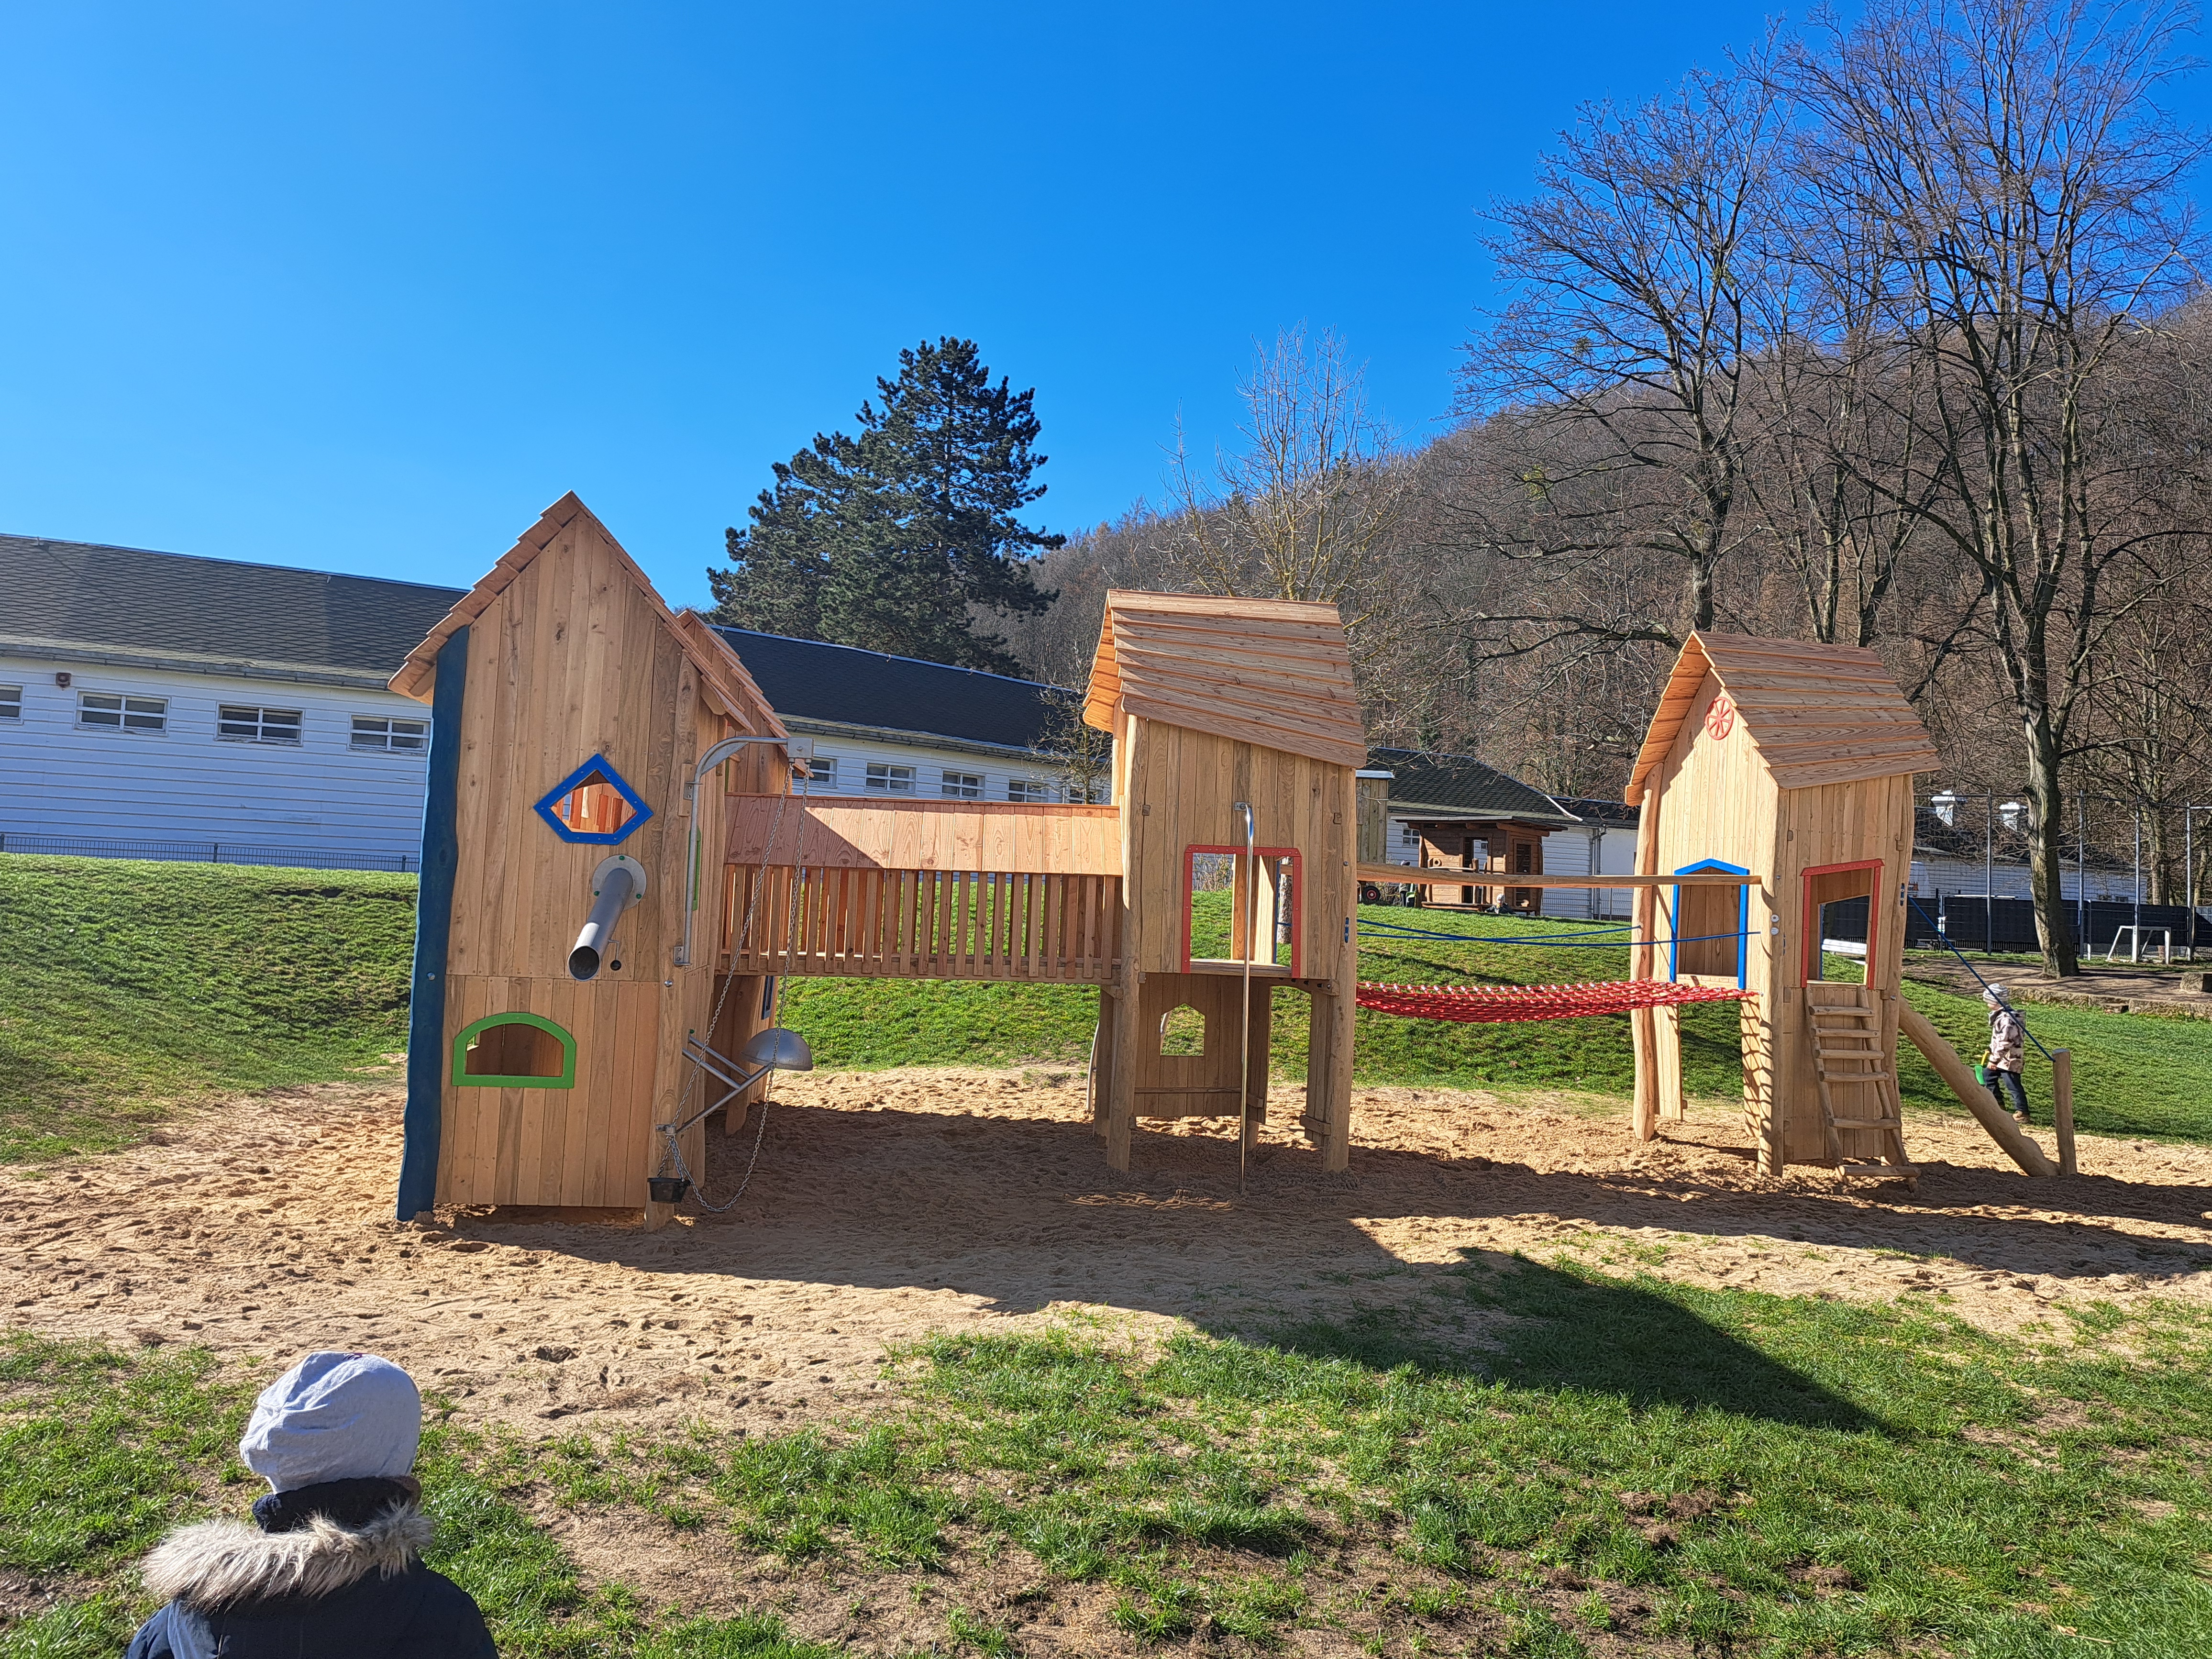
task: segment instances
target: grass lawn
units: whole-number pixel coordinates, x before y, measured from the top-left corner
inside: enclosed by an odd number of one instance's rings
[[[404,1047],[416,883],[409,876],[7,854],[0,857],[0,927],[15,943],[0,983],[0,1163],[19,1163],[106,1148],[137,1138],[173,1105],[216,1093],[337,1078]]]
[[[172,1105],[213,1094],[356,1074],[404,1045],[415,879],[406,876],[9,855],[0,858],[0,921],[27,945],[0,982],[0,1162],[27,1162],[99,1150],[135,1139]],[[1093,988],[948,981],[794,981],[786,984],[783,1014],[829,1068],[939,1065],[1080,1064],[1089,1054],[1098,995]],[[1626,1096],[1633,1073],[1626,1015],[1514,1025],[1458,1025],[1360,1013],[1356,1074],[1361,1081]],[[2077,1120],[2086,1131],[2192,1139],[2212,1138],[2212,1024],[2039,1005],[2027,1011],[2038,1036],[2075,1052]],[[1452,934],[1423,940],[1367,935],[1360,956],[1362,978],[1408,982],[1533,984],[1624,976],[1625,946],[1548,943],[1591,936],[1589,925],[1366,907],[1362,921]],[[1715,1004],[1685,1010],[1685,1069],[1692,1093],[1725,1100],[1739,1091],[1734,1009]],[[1986,1031],[1978,1002],[1909,981],[1905,993],[1971,1060]],[[1279,1076],[1303,1075],[1307,999],[1287,988],[1275,993],[1273,1049]],[[1940,1082],[1909,1046],[1900,1056],[1904,1095],[1917,1108],[1959,1111]],[[2048,1101],[2048,1066],[2031,1049],[2028,1085],[2037,1101]],[[1226,894],[1200,898],[1226,917]]]
[[[658,1525],[669,1551],[714,1532],[775,1565],[763,1601],[841,1609],[895,1597],[943,1621],[931,1651],[1023,1652],[1022,1623],[1080,1586],[1110,1598],[1110,1621],[1133,1638],[1258,1652],[1304,1626],[1333,1628],[1372,1653],[1497,1652],[1573,1659],[1610,1632],[1639,1651],[1756,1654],[2188,1655],[2212,1651],[2212,1318],[2172,1306],[2087,1319],[2072,1345],[1991,1338],[1926,1306],[1876,1308],[1606,1277],[1582,1267],[1491,1257],[1442,1274],[1436,1293],[1508,1316],[1483,1353],[1427,1351],[1405,1318],[1282,1330],[1262,1342],[1186,1335],[1139,1352],[1101,1329],[927,1340],[895,1359],[896,1401],[865,1420],[792,1432],[503,1441],[434,1427],[421,1466],[443,1531],[434,1562],[477,1595],[507,1655],[802,1656],[836,1650],[793,1641],[773,1617],[661,1622],[620,1584],[587,1585],[527,1503]],[[18,1336],[0,1349],[0,1580],[58,1598],[0,1632],[0,1656],[106,1655],[145,1607],[128,1565],[167,1525],[213,1510],[240,1513],[254,1488],[228,1453],[253,1381],[171,1349],[127,1354]],[[1018,1595],[979,1597],[979,1563],[1016,1561]]]

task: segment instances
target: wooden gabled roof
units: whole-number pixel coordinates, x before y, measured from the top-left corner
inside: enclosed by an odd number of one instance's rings
[[[617,568],[647,600],[679,643],[715,702],[749,734],[787,737],[788,733],[735,653],[695,611],[672,612],[640,568],[573,491],[544,510],[537,521],[449,611],[410,653],[389,683],[391,690],[423,702],[431,700],[437,654],[451,635],[481,615],[562,532],[582,517],[599,532]]]
[[[1793,789],[1928,770],[1941,763],[1935,745],[1893,676],[1870,649],[1697,631],[1685,644],[1662,695],[1624,795],[1628,805],[1641,803],[1650,778],[1668,756],[1709,672],[1717,678],[1779,787]]]
[[[1340,616],[1334,605],[1115,590],[1108,592],[1103,626],[1086,697],[1084,719],[1095,728],[1112,732],[1116,707],[1138,716],[1355,768],[1365,764],[1366,745]]]

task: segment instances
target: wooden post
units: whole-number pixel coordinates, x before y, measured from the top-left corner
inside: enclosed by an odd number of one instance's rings
[[[1111,1000],[1113,1061],[1104,1097],[1104,1133],[1107,1162],[1115,1170],[1126,1172],[1131,1168],[1131,1146],[1135,1113],[1138,1045],[1141,1040],[1138,1011],[1139,979],[1125,933],[1122,974]]]
[[[1353,1050],[1352,1021],[1356,1010],[1356,997],[1343,994],[1332,987],[1316,982],[1311,988],[1306,1120],[1322,1152],[1322,1167],[1325,1173],[1340,1173],[1347,1168]]]
[[[1681,1011],[1678,1006],[1651,1010],[1654,1067],[1657,1095],[1657,1116],[1662,1121],[1686,1121],[1687,1112],[1682,1068]]]
[[[2053,1112],[2060,1175],[2069,1176],[2077,1175],[2072,1083],[2072,1063],[2070,1049],[2062,1048],[2051,1052]]]
[[[1634,1067],[1632,1128],[1637,1139],[1649,1141],[1656,1136],[1660,1094],[1656,1010],[1642,1009],[1631,1011]],[[1647,792],[1640,806],[1635,869],[1643,874],[1656,872],[1658,801],[1655,793]],[[1655,933],[1657,900],[1656,889],[1649,885],[1635,888],[1632,906],[1633,939],[1649,942]],[[1632,945],[1631,979],[1648,979],[1654,976],[1654,946],[1644,942]]]
[[[1113,986],[1103,984],[1098,987],[1097,1015],[1089,1085],[1091,1133],[1104,1135],[1115,1060],[1115,1017],[1116,993]]]

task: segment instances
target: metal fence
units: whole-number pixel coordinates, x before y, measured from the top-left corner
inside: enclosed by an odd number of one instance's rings
[[[1918,908],[1908,913],[1907,936],[1917,944],[1929,932],[1924,915],[1935,917],[1951,942],[1962,949],[2033,953],[2039,948],[2033,901],[2000,897],[1993,901],[1978,895],[1946,895],[1940,892],[1917,900]],[[2082,954],[2107,952],[2119,930],[2129,926],[2167,929],[2174,950],[2212,946],[2212,920],[2180,905],[2135,904],[2130,901],[2099,900],[2085,903],[2069,901],[2063,907],[2080,936],[2076,942]]]
[[[419,870],[419,858],[412,854],[368,854],[210,842],[109,840],[0,831],[0,853],[225,864],[301,869],[336,869],[414,872]]]

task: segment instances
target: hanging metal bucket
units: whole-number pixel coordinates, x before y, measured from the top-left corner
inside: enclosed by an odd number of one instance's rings
[[[647,1177],[650,1200],[655,1203],[673,1205],[681,1202],[690,1189],[690,1182],[686,1177],[656,1176]]]

